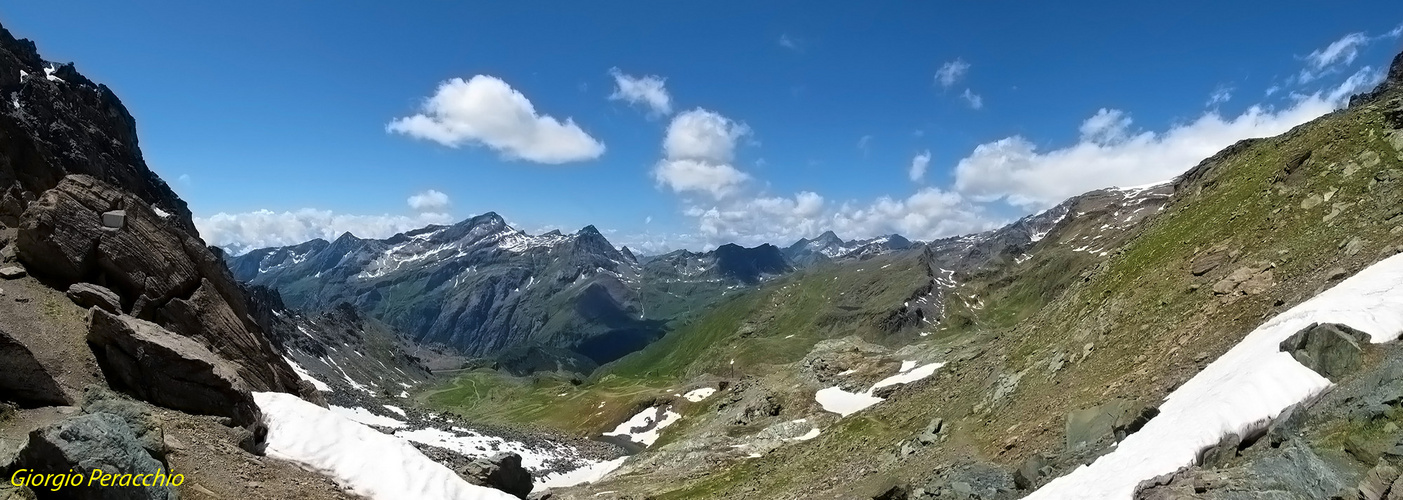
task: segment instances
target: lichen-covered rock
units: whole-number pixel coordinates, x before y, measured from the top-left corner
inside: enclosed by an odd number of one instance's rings
[[[89,478],[95,469],[101,469],[103,473],[142,475],[162,473],[168,475],[172,473],[163,464],[149,455],[125,421],[119,416],[107,413],[94,413],[79,415],[31,432],[27,446],[21,453],[17,462],[20,467],[39,474],[76,473]],[[90,488],[84,481],[76,485],[62,487],[58,492],[62,498],[117,500],[162,500],[179,498],[177,487],[132,485],[106,488],[94,483]],[[41,488],[47,494],[49,488]]]

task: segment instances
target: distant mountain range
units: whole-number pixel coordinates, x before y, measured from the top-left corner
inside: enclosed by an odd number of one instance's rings
[[[510,369],[521,372],[544,370],[585,371],[643,347],[663,334],[668,323],[699,311],[731,290],[751,286],[796,268],[778,247],[769,244],[751,248],[728,244],[707,252],[678,251],[639,259],[627,248],[616,249],[593,225],[569,235],[556,231],[534,236],[508,226],[497,213],[486,213],[449,226],[430,226],[382,239],[362,239],[348,233],[331,242],[319,239],[292,246],[259,249],[225,259],[237,279],[250,284],[267,286],[279,291],[288,306],[305,310],[325,310],[346,302],[403,332],[420,344],[447,347],[469,356],[494,357],[508,361]]]

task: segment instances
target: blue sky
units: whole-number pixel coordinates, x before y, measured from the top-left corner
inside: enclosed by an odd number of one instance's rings
[[[846,239],[895,232],[926,239],[992,227],[1090,189],[1165,180],[1237,139],[1278,133],[1340,105],[1349,93],[1371,87],[1398,49],[1403,10],[1393,2],[1356,2],[1347,10],[1313,2],[1276,2],[1267,10],[1252,2],[1180,2],[1170,7],[1107,2],[1001,5],[984,2],[556,2],[238,2],[66,1],[7,4],[0,21],[17,36],[34,39],[48,60],[76,62],[80,72],[113,88],[136,117],[146,161],[189,202],[209,243],[239,247],[287,244],[348,230],[369,238],[494,210],[528,232],[595,224],[615,242],[654,252],[679,247],[703,248],[730,241],[785,243],[832,228]]]

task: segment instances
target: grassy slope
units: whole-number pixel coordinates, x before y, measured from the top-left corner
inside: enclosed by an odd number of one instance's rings
[[[513,378],[489,371],[470,372],[421,394],[421,401],[431,407],[494,423],[543,426],[587,435],[608,429],[654,399],[674,394],[692,380],[709,375],[731,378],[748,373],[763,374],[803,358],[819,340],[856,333],[875,338],[883,334],[873,325],[887,312],[895,308],[929,280],[915,252],[854,263],[824,266],[772,281],[756,289],[726,295],[715,308],[683,324],[647,348],[608,365],[580,387],[563,378],[543,376],[530,379]],[[742,326],[748,323],[753,326],[753,333],[742,336]]]
[[[1101,266],[1087,266],[1082,254],[1072,255],[1052,237],[1035,250],[1035,259],[1007,271],[1014,280],[995,275],[961,286],[960,294],[982,294],[989,308],[973,312],[979,325],[965,332],[986,350],[981,357],[965,362],[955,362],[917,393],[890,401],[844,421],[840,429],[809,442],[760,459],[742,462],[661,496],[665,498],[804,496],[797,493],[832,483],[823,495],[867,495],[889,478],[918,480],[962,453],[1014,466],[1033,452],[1059,452],[1065,412],[1121,396],[1153,404],[1271,315],[1311,296],[1325,284],[1325,271],[1337,266],[1353,272],[1383,257],[1381,251],[1400,241],[1400,207],[1399,154],[1385,139],[1380,108],[1364,108],[1333,114],[1279,137],[1255,143],[1218,161],[1207,174]],[[933,416],[954,418],[955,437],[940,450],[887,464],[880,473],[844,466],[856,457],[881,458]],[[1275,262],[1275,285],[1263,294],[1226,302],[1213,295],[1212,285],[1239,266],[1258,260]],[[1235,260],[1197,278],[1187,271],[1194,256],[1221,245],[1237,253]],[[990,404],[988,395],[1002,375],[1025,372],[1012,398]],[[1045,364],[1056,353],[1082,353],[1088,343],[1095,345],[1088,358],[1051,375]],[[1307,210],[1301,202],[1331,192],[1331,200]],[[1342,251],[1355,238],[1361,240],[1354,254]],[[1373,153],[1382,161],[1367,165]]]

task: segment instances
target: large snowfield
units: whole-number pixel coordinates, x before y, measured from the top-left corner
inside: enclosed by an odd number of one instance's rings
[[[1365,269],[1336,286],[1264,323],[1221,357],[1168,396],[1159,415],[1117,445],[1115,451],[1050,482],[1026,498],[1035,500],[1058,499],[1131,499],[1138,483],[1193,465],[1199,452],[1230,435],[1245,436],[1262,429],[1290,405],[1309,400],[1331,386],[1329,381],[1278,349],[1280,342],[1314,323],[1341,323],[1369,334],[1373,343],[1395,340],[1403,330],[1403,255],[1396,255]]]
[[[404,440],[378,431],[289,394],[260,392],[254,393],[255,401],[264,413],[268,429],[267,455],[301,463],[328,474],[355,493],[377,500],[421,499],[426,500],[513,500],[517,498],[498,490],[469,484],[447,467],[430,459]]]

